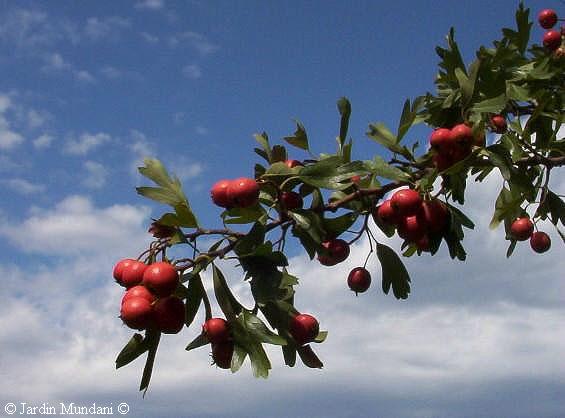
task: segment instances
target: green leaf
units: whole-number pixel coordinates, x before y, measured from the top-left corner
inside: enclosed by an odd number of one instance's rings
[[[506,94],[502,94],[492,98],[486,99],[476,103],[472,108],[472,111],[476,113],[499,113],[505,108],[507,99]]]
[[[246,329],[251,336],[257,340],[263,343],[267,343],[275,345],[286,345],[287,343],[285,339],[271,331],[267,327],[260,318],[250,312],[244,310],[241,315],[243,323]]]
[[[259,378],[267,378],[271,368],[271,364],[261,344],[253,344],[249,349],[248,353],[250,358],[252,368],[254,377]]]
[[[144,161],[145,166],[138,168],[139,172],[144,176],[150,179],[160,186],[164,188],[170,188],[171,184],[173,181],[160,161],[156,159],[146,158]]]
[[[456,77],[460,87],[462,94],[463,103],[467,103],[471,100],[474,88],[474,86],[463,70],[460,68],[455,68],[454,73]]]
[[[283,162],[287,160],[287,152],[285,147],[281,145],[274,145],[272,149],[272,162],[274,163],[279,162]]]
[[[531,94],[528,88],[518,85],[507,80],[506,85],[506,96],[510,99],[518,101],[528,101],[532,95]]]
[[[462,212],[457,208],[445,202],[443,203],[446,203],[452,216],[456,219],[458,223],[470,229],[474,229],[475,226],[471,219],[470,219]]]
[[[325,341],[327,339],[328,333],[327,331],[320,331],[316,337],[314,341],[316,343],[321,343]]]
[[[563,225],[565,225],[565,202],[557,195],[551,191],[548,191],[546,198],[548,204],[551,217],[551,221],[555,226],[559,222]]]
[[[370,173],[362,162],[358,161],[343,164],[341,157],[333,156],[304,167],[299,173],[299,177],[303,182],[315,187],[337,190],[341,190],[350,187],[350,180],[352,176],[357,175],[363,176]]]
[[[320,215],[312,211],[308,210],[295,210],[297,211],[290,212],[289,215],[296,223],[295,229],[299,228],[309,235],[314,241],[318,243],[322,241],[323,237],[325,236],[325,232],[323,228],[323,223]]]
[[[205,290],[202,283],[200,275],[196,274],[191,276],[188,285],[188,296],[186,302],[185,323],[188,328],[193,322],[202,301]]]
[[[233,320],[241,312],[243,308],[241,305],[233,295],[227,283],[223,274],[215,264],[212,264],[213,272],[213,278],[214,290],[217,302],[228,320]]]
[[[185,349],[186,351],[190,351],[192,350],[203,346],[209,344],[209,341],[206,335],[207,334],[201,333],[191,342],[189,343]]]
[[[128,364],[140,356],[148,350],[148,345],[146,341],[141,334],[137,333],[132,336],[132,337],[128,343],[124,347],[118,355],[115,362],[116,364],[116,370]]]
[[[147,331],[146,337],[148,346],[148,355],[144,369],[141,381],[139,390],[144,392],[144,396],[149,385],[155,360],[157,350],[161,335],[161,332],[153,332]]]
[[[235,343],[234,347],[234,351],[232,356],[231,367],[231,371],[232,373],[236,373],[241,367],[242,366],[244,361],[247,356],[247,352],[242,347]]]
[[[136,187],[137,193],[152,200],[169,205],[173,207],[179,203],[177,195],[173,191],[166,189],[155,187]]]
[[[254,134],[254,136],[255,140],[259,143],[262,148],[263,153],[264,157],[266,157],[267,162],[271,163],[272,161],[271,146],[270,148],[268,136],[266,132],[261,133],[263,134]]]
[[[335,218],[324,218],[322,222],[323,222],[323,229],[329,234],[333,236],[339,236],[348,229],[354,224],[358,217],[358,213],[354,212],[350,212]]]
[[[264,208],[261,205],[257,204],[251,207],[239,208],[234,208],[227,210],[222,213],[222,217],[226,224],[244,224],[253,223],[258,221],[265,222],[267,218],[267,214]]]
[[[392,284],[394,296],[398,299],[406,299],[410,292],[410,277],[402,261],[393,249],[383,244],[377,243],[377,255],[380,261],[382,270],[382,287],[385,294],[389,294],[388,293]]]
[[[384,146],[392,152],[400,154],[409,159],[412,159],[413,157],[409,150],[404,146],[399,145],[397,142],[397,138],[392,133],[384,124],[379,122],[380,123],[373,123],[369,125],[369,130],[366,134],[369,138]]]
[[[284,359],[286,365],[293,368],[296,362],[296,356],[297,352],[295,347],[288,345],[284,346],[282,346],[283,355]]]
[[[307,134],[303,125],[298,120],[294,120],[297,126],[296,132],[295,130],[294,135],[285,137],[283,139],[290,144],[301,149],[308,151],[309,149],[309,145],[308,141]]]
[[[343,147],[346,139],[349,124],[349,120],[351,112],[351,105],[349,101],[346,97],[343,97],[338,100],[337,104],[338,110],[341,116],[340,125],[340,130],[339,137],[340,147]]]
[[[409,181],[411,177],[409,174],[401,170],[400,169],[385,162],[383,158],[379,156],[375,156],[373,161],[367,162],[367,164],[370,168],[372,173],[377,176],[380,177],[396,181]]]
[[[520,206],[523,201],[523,197],[515,192],[503,187],[495,203],[495,211],[489,225],[490,229],[495,229],[503,219],[507,218],[512,220],[521,214],[522,210]]]
[[[297,351],[302,361],[307,367],[312,368],[323,368],[323,364],[316,354],[315,354],[310,345],[306,345],[297,348]]]

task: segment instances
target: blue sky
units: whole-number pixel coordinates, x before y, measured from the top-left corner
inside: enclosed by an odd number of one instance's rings
[[[131,333],[117,319],[120,292],[110,278],[114,261],[139,253],[149,241],[146,232],[151,216],[158,217],[163,209],[137,196],[134,187],[143,183],[135,169],[145,156],[156,156],[181,178],[192,205],[203,224],[218,227],[220,210],[211,204],[207,191],[217,179],[253,175],[253,133],[267,131],[274,142],[294,131],[294,117],[304,123],[314,152],[333,150],[338,127],[336,100],[345,95],[353,102],[350,128],[355,158],[367,158],[383,150],[364,137],[369,122],[382,121],[395,129],[404,100],[432,90],[437,61],[433,47],[442,44],[451,25],[467,62],[472,59],[474,50],[498,37],[502,26],[513,27],[517,1],[448,1],[262,2],[141,0],[137,1],[48,2],[0,0],[0,273],[2,277],[0,316],[0,402],[30,402],[130,403],[130,416],[193,416],[416,417],[565,416],[565,404],[557,395],[565,383],[565,368],[558,360],[565,347],[559,332],[565,325],[561,251],[556,234],[547,226],[555,244],[550,253],[535,257],[525,243],[506,261],[503,231],[487,229],[500,181],[493,174],[482,187],[470,186],[469,211],[478,226],[468,237],[469,261],[456,264],[446,254],[407,260],[415,284],[409,301],[400,303],[379,293],[378,286],[356,299],[343,286],[347,271],[363,261],[369,244],[359,241],[347,262],[332,271],[319,267],[294,250],[293,269],[301,279],[299,303],[320,317],[331,338],[319,348],[326,364],[324,371],[285,368],[277,351],[272,351],[273,373],[268,381],[254,381],[248,365],[234,377],[210,367],[206,350],[185,354],[184,346],[198,330],[194,327],[163,341],[151,390],[144,401],[136,391],[142,366],[137,362],[118,372],[113,370],[114,357]],[[562,1],[526,1],[534,15],[545,6],[563,10]],[[250,297],[235,268],[227,266],[239,296]],[[409,139],[426,140],[430,130],[419,126]],[[543,31],[534,24],[532,39],[538,43]],[[552,187],[563,194],[563,180],[557,177]],[[381,268],[375,264],[370,271],[378,280]],[[306,155],[295,149],[291,154],[299,159]]]

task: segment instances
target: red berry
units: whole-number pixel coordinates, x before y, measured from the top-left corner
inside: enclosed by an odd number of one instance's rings
[[[222,318],[211,318],[204,323],[202,328],[208,339],[212,343],[222,343],[228,341],[230,338],[229,324]]]
[[[230,369],[234,350],[234,343],[230,341],[228,342],[216,343],[212,343],[212,354],[213,364],[220,368],[225,369]]]
[[[156,295],[160,297],[165,297],[171,295],[176,289],[179,282],[178,274],[175,268],[170,264],[166,262],[157,262],[150,265],[145,271],[142,283]]]
[[[350,181],[356,184],[360,183],[361,179],[362,178],[358,175],[354,175],[356,176],[352,176],[350,180],[352,180]]]
[[[132,261],[132,262],[124,266],[121,276],[121,285],[127,288],[130,288],[139,284],[140,284],[143,278],[143,275],[147,267],[145,263],[135,260]]]
[[[448,154],[435,154],[433,157],[433,161],[434,165],[440,172],[445,170],[453,165],[453,161],[450,155]]]
[[[347,282],[350,289],[356,293],[362,293],[368,290],[370,286],[371,282],[371,276],[368,270],[362,267],[356,267],[350,271]]]
[[[429,251],[430,249],[430,245],[429,238],[427,235],[423,235],[423,236],[414,242],[414,243],[418,249],[419,250],[423,252],[425,251]]]
[[[232,181],[229,185],[227,194],[234,207],[243,208],[249,207],[254,205],[257,203],[259,195],[259,187],[257,183],[254,179],[242,177]]]
[[[426,231],[426,227],[425,222],[420,216],[410,216],[402,219],[398,226],[398,235],[402,238],[410,242],[414,242],[418,240],[425,235]]]
[[[483,132],[481,132],[475,136],[472,144],[478,147],[485,147],[486,145],[486,140],[485,133]]]
[[[213,202],[217,205],[221,207],[228,208],[232,206],[232,203],[228,196],[228,190],[231,180],[223,179],[217,182],[212,186],[211,193],[211,197]]]
[[[550,50],[554,51],[555,50],[559,48],[561,44],[561,33],[558,31],[553,30],[549,30],[544,34],[543,39],[543,45]]]
[[[282,192],[280,198],[281,203],[286,210],[293,210],[302,208],[303,204],[303,200],[301,195],[292,191],[287,192]]]
[[[455,126],[451,129],[451,133],[453,141],[458,144],[473,144],[473,135],[472,128],[465,124],[462,123]]]
[[[449,213],[445,204],[436,198],[432,200],[423,201],[421,210],[418,215],[426,226],[428,231],[434,233],[441,232],[447,224]]]
[[[387,199],[378,206],[373,212],[373,217],[376,223],[377,219],[386,224],[392,225],[396,225],[400,221],[401,217],[393,208],[391,205],[391,200]]]
[[[491,117],[491,124],[493,129],[495,133],[501,134],[505,133],[507,129],[507,123],[505,117],[501,115],[495,115]]]
[[[303,166],[303,165],[300,161],[291,159],[290,160],[286,160],[285,163],[287,167],[292,168],[299,166]]]
[[[472,150],[472,144],[470,143],[459,143],[452,149],[450,154],[451,160],[455,163],[464,159],[470,155]]]
[[[122,306],[125,301],[133,297],[138,297],[143,298],[147,300],[151,303],[155,302],[155,297],[146,287],[141,285],[139,285],[132,287],[126,291],[122,299]]]
[[[452,142],[452,133],[450,129],[444,128],[438,128],[431,133],[429,141],[431,147],[437,150],[442,150],[446,149],[451,146]]]
[[[538,15],[538,21],[541,27],[545,29],[549,29],[553,27],[557,22],[558,18],[556,13],[554,10],[550,9],[543,9]]]
[[[308,314],[300,314],[293,317],[290,322],[289,331],[292,336],[297,344],[301,346],[310,342],[314,341],[319,332],[319,324],[317,320],[312,316]]]
[[[538,253],[543,253],[549,250],[551,246],[551,241],[549,235],[544,232],[538,231],[533,233],[530,239],[530,245],[533,250]]]
[[[534,225],[530,219],[526,217],[516,219],[511,225],[510,232],[513,239],[520,241],[524,241],[530,238],[532,234],[534,229]]]
[[[154,306],[154,312],[155,324],[160,331],[167,334],[175,334],[181,331],[185,323],[185,306],[182,300],[174,296],[167,296],[169,297],[162,298],[157,301]]]
[[[345,241],[341,239],[332,239],[321,243],[321,246],[328,251],[328,255],[319,255],[318,259],[321,264],[327,266],[332,266],[339,263],[344,261],[349,255],[350,251],[349,244]]]
[[[118,284],[122,285],[122,278],[123,270],[131,264],[131,263],[137,261],[133,259],[121,259],[114,267],[113,272],[113,276],[114,278]]]
[[[410,189],[403,189],[395,192],[391,198],[391,205],[394,211],[401,216],[411,216],[416,214],[420,209],[422,202],[421,196],[416,190]]]
[[[120,316],[123,322],[130,328],[140,330],[149,328],[152,325],[154,312],[151,303],[146,298],[138,297],[131,297],[124,301],[121,307],[121,314]]]

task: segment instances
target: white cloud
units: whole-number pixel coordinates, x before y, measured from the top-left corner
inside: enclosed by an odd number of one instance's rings
[[[190,64],[183,67],[182,72],[185,77],[192,79],[197,79],[201,77],[202,76],[202,72],[200,67],[199,66],[194,64]]]
[[[207,37],[199,33],[189,31],[183,32],[170,37],[169,42],[170,47],[176,47],[185,43],[189,46],[193,48],[203,55],[208,55],[218,50],[220,48],[207,39]]]
[[[104,66],[100,71],[104,76],[110,79],[115,79],[120,78],[123,74],[121,70],[112,66]]]
[[[5,94],[0,94],[0,150],[10,150],[23,142],[24,140],[23,136],[13,130],[10,123],[5,116],[6,112],[12,108],[13,106],[12,102],[9,96]]]
[[[202,163],[188,161],[184,158],[180,158],[180,159],[170,164],[171,168],[170,171],[175,175],[182,181],[186,181],[194,178],[199,176],[204,171],[204,167]]]
[[[4,236],[23,252],[36,253],[50,255],[71,255],[89,253],[109,253],[110,248],[116,251],[120,251],[120,247],[129,248],[128,242],[132,237],[131,231],[142,230],[149,214],[148,208],[129,205],[116,204],[103,208],[97,208],[88,197],[76,195],[66,198],[50,209],[41,209],[34,211],[30,217],[18,223],[14,221],[0,225],[0,235]],[[33,236],[32,241],[28,238]]]
[[[48,19],[47,15],[43,12],[35,10],[15,9],[3,14],[0,23],[0,40],[14,45],[18,48],[33,48],[48,45],[59,39],[59,35],[54,27],[52,27]]]
[[[56,71],[67,70],[71,69],[71,65],[66,61],[63,58],[60,53],[53,53],[48,55],[44,58],[45,64],[42,68],[45,71]]]
[[[164,0],[143,0],[135,4],[135,8],[139,9],[152,10],[159,10],[163,8],[164,6]]]
[[[45,186],[40,184],[36,184],[32,183],[27,180],[20,178],[13,178],[11,179],[3,180],[0,182],[13,191],[20,194],[25,195],[29,195],[39,193],[45,191]]]
[[[43,126],[50,117],[49,113],[45,111],[41,111],[34,109],[29,109],[26,113],[27,125],[29,129],[35,129]]]
[[[151,44],[155,44],[159,42],[159,37],[154,35],[147,32],[141,32],[140,34],[143,39],[147,42]]]
[[[89,83],[93,83],[95,82],[95,78],[88,71],[84,70],[79,70],[74,72],[74,76],[75,76],[77,80]]]
[[[33,142],[34,147],[37,149],[43,149],[48,148],[51,144],[54,138],[50,135],[46,134],[43,134],[36,138]]]
[[[109,173],[107,169],[102,164],[92,161],[86,161],[85,164],[86,176],[83,181],[83,183],[86,187],[94,189],[98,189],[104,187]]]
[[[131,26],[129,19],[115,16],[102,18],[94,17],[88,18],[84,29],[85,35],[89,38],[93,40],[108,39],[106,38],[114,39],[118,37],[121,32]]]
[[[103,133],[92,134],[88,133],[84,133],[77,139],[72,139],[67,142],[65,146],[64,151],[69,154],[76,155],[86,155],[90,151],[95,148],[111,140],[111,136],[109,134]]]

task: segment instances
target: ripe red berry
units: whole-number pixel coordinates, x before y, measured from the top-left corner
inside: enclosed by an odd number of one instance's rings
[[[387,199],[378,206],[377,206],[373,212],[373,217],[377,222],[377,219],[382,222],[386,224],[392,225],[396,225],[400,221],[401,217],[392,207],[390,199]]]
[[[421,196],[416,190],[410,189],[402,189],[395,192],[391,198],[391,205],[394,211],[401,216],[411,216],[416,214],[420,209],[422,202]]]
[[[505,133],[507,129],[507,123],[505,117],[501,115],[495,115],[491,117],[491,124],[494,132],[501,134]]]
[[[204,323],[202,328],[208,339],[212,343],[222,343],[228,341],[230,338],[229,324],[222,318],[211,318]]]
[[[425,235],[426,231],[426,225],[424,220],[419,216],[410,216],[402,219],[398,226],[398,235],[402,238],[410,242],[414,242],[418,240]]]
[[[528,217],[522,217],[517,219],[511,224],[510,233],[512,237],[516,240],[520,241],[524,241],[530,238],[534,230],[534,226],[532,222]]]
[[[549,9],[543,9],[538,15],[538,21],[541,27],[545,29],[549,29],[553,27],[557,22],[558,18],[556,13],[555,10]]]
[[[452,149],[450,154],[451,160],[455,163],[464,159],[470,155],[472,150],[472,143],[459,143]]]
[[[448,209],[444,203],[437,199],[427,200],[422,202],[421,211],[417,214],[426,226],[428,231],[434,233],[440,232],[446,227],[449,217]]]
[[[308,314],[300,314],[295,316],[291,319],[289,327],[289,331],[292,336],[298,345],[303,345],[308,343],[314,341],[319,332],[319,324],[317,320],[312,316]]]
[[[350,181],[356,184],[359,184],[361,180],[361,176],[357,175],[353,176],[352,176],[350,180],[352,180]]]
[[[551,246],[551,241],[549,235],[544,232],[538,231],[532,234],[530,238],[530,245],[533,250],[538,253],[543,253],[549,250]]]
[[[430,249],[430,245],[429,238],[427,235],[423,235],[423,236],[414,242],[414,243],[418,249],[419,250],[423,252],[431,250]]]
[[[138,297],[143,298],[147,300],[151,303],[155,302],[155,297],[146,287],[141,285],[139,285],[132,287],[126,291],[122,299],[122,306],[125,301],[133,297]]]
[[[319,255],[318,259],[321,264],[327,266],[332,266],[339,263],[344,261],[349,255],[350,251],[349,244],[345,241],[341,239],[333,239],[326,241],[322,242],[320,245],[328,251],[328,255]]]
[[[123,322],[130,328],[140,330],[149,328],[153,322],[153,309],[151,303],[146,298],[138,297],[130,297],[121,306],[120,316]]]
[[[444,128],[438,128],[431,133],[429,141],[432,148],[437,150],[442,151],[446,149],[451,146],[452,142],[452,133],[450,129]]]
[[[472,128],[465,124],[462,123],[455,126],[451,129],[451,133],[453,141],[458,144],[473,144],[473,135]]]
[[[131,263],[137,261],[133,259],[123,259],[116,263],[113,270],[113,276],[114,278],[118,284],[122,285],[122,278],[123,270],[131,264]]]
[[[287,192],[282,192],[280,198],[281,203],[286,210],[293,210],[302,208],[303,204],[303,200],[301,195],[292,191]]]
[[[148,266],[143,275],[143,284],[156,295],[160,297],[165,297],[171,295],[176,290],[179,280],[177,271],[172,265],[166,262],[157,262]]]
[[[249,207],[254,205],[257,203],[259,195],[259,187],[257,183],[254,179],[242,177],[234,180],[230,183],[227,190],[228,198],[234,207],[243,208]]]
[[[185,306],[182,300],[174,296],[167,296],[169,297],[162,298],[157,301],[154,306],[154,312],[155,324],[160,331],[167,334],[175,334],[181,331],[185,322]]]
[[[225,369],[230,369],[234,350],[234,344],[231,340],[227,342],[217,343],[212,343],[212,354],[213,364],[220,368]]]
[[[144,273],[147,267],[145,263],[135,260],[132,261],[132,262],[124,266],[121,276],[121,285],[127,288],[130,288],[137,285],[141,283]]]
[[[287,160],[286,159],[285,163],[287,167],[292,168],[299,166],[303,166],[303,165],[300,161],[291,159]]]
[[[434,165],[440,172],[445,170],[453,165],[453,160],[449,154],[435,154],[432,159]]]
[[[211,193],[211,197],[213,202],[217,205],[221,207],[228,208],[232,206],[232,202],[230,200],[228,196],[228,190],[231,180],[223,179],[217,182],[212,186]]]
[[[356,293],[362,293],[368,290],[370,286],[371,282],[371,276],[368,270],[362,267],[356,267],[350,271],[347,282],[350,289]]]
[[[561,44],[561,33],[558,31],[553,30],[549,30],[544,34],[543,39],[543,45],[550,50],[553,51],[559,48]]]

